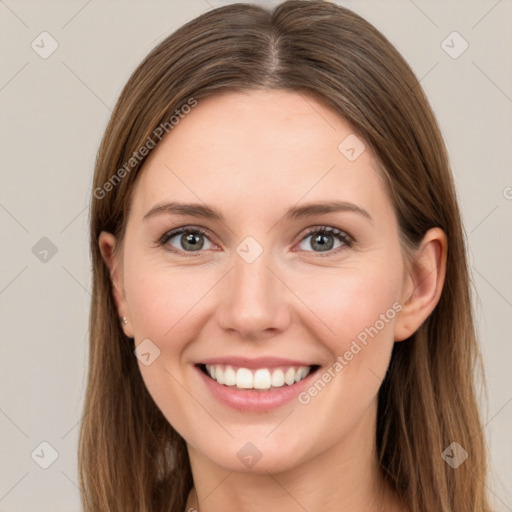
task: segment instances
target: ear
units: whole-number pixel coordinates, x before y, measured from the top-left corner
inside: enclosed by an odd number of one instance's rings
[[[123,316],[128,320],[126,324],[121,323],[124,332],[126,336],[133,338],[133,333],[131,329],[131,324],[128,307],[124,290],[122,267],[114,254],[114,249],[116,242],[115,236],[109,232],[103,231],[99,234],[98,242],[101,254],[109,270],[112,283],[113,294],[120,322]]]
[[[422,324],[434,309],[440,298],[444,283],[446,271],[447,247],[447,236],[441,228],[436,227],[428,230],[416,252],[414,259],[404,281],[403,291],[401,299],[402,308],[396,318],[394,336],[396,341],[402,341],[410,337]]]

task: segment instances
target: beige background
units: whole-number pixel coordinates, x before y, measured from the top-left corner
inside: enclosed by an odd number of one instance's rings
[[[0,0],[0,66],[1,150],[0,225],[3,243],[0,255],[0,302],[2,337],[0,367],[0,512],[71,512],[80,510],[76,466],[77,437],[85,386],[90,279],[87,221],[94,157],[111,110],[130,73],[153,46],[186,21],[211,8],[228,3],[215,0],[123,1],[104,0],[42,1]],[[494,479],[489,489],[497,511],[512,511],[512,277],[512,30],[512,0],[448,1],[407,0],[385,1],[340,1],[370,21],[396,45],[421,80],[439,120],[450,153],[470,249],[470,261],[477,298],[475,303],[489,385],[489,404],[484,410],[485,430],[491,448]],[[467,50],[455,60],[446,53],[440,43],[455,30],[470,44]],[[44,30],[56,40],[59,48],[45,60],[30,46]],[[39,466],[51,461],[52,446],[59,456],[46,470]],[[45,39],[45,51],[51,48],[49,39]]]

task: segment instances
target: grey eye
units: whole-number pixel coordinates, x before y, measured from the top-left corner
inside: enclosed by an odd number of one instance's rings
[[[170,245],[175,248],[187,252],[192,252],[199,251],[203,249],[208,249],[209,247],[205,247],[205,240],[211,244],[205,234],[195,230],[183,230],[183,231],[169,235],[166,242],[170,242]],[[170,240],[176,239],[173,244]]]

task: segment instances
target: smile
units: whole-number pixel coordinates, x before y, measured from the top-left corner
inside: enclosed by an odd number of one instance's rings
[[[310,385],[320,367],[319,365],[303,366],[281,366],[270,369],[264,367],[251,369],[224,364],[203,364],[195,364],[195,369],[205,387],[205,391],[220,404],[241,412],[252,413],[262,413],[274,410],[297,399],[298,395]]]
[[[264,368],[250,369],[242,367],[235,367],[231,365],[224,365],[218,364],[212,365],[207,364],[201,365],[203,371],[218,383],[228,387],[234,387],[240,389],[270,390],[292,385],[302,380],[319,367],[316,365],[295,367],[293,366],[273,368]]]

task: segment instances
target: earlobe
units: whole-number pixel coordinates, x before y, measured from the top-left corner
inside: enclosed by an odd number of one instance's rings
[[[395,327],[395,341],[402,341],[410,337],[420,327],[437,305],[442,293],[446,272],[447,246],[447,237],[443,230],[436,227],[428,230],[416,252],[415,257],[405,281],[402,298],[402,308],[396,320]]]
[[[114,251],[116,240],[114,235],[105,231],[101,231],[98,241],[101,254],[109,270],[111,280],[114,299],[122,327],[125,333],[129,337],[134,337],[129,330],[129,316],[124,289],[122,273],[119,267],[119,262],[115,256]],[[121,321],[124,317],[127,321]]]

